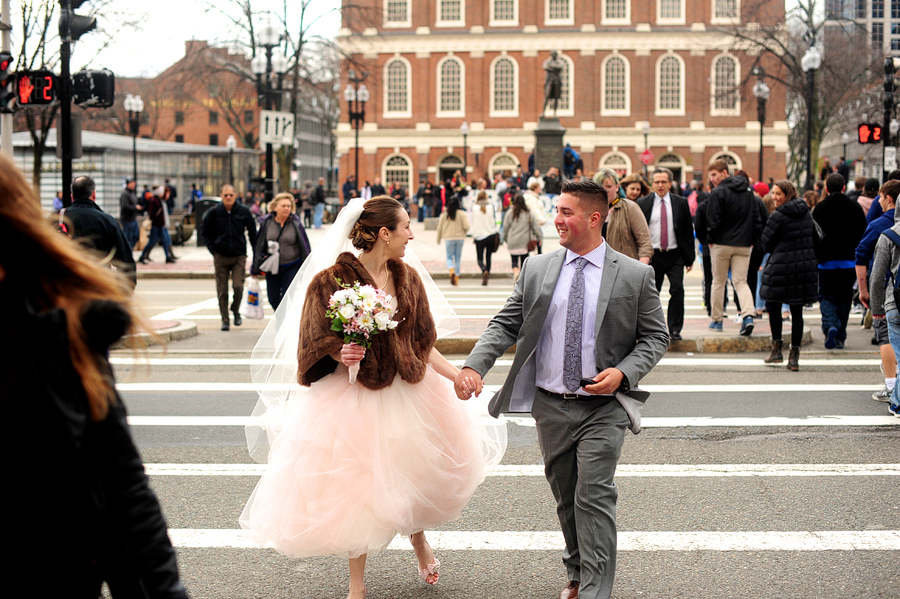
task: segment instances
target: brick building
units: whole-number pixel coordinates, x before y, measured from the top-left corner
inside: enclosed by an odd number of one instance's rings
[[[352,0],[357,10],[346,8],[338,42],[350,59],[341,67],[344,86],[350,69],[366,73],[371,98],[366,107],[366,122],[360,133],[360,180],[381,178],[415,186],[421,178],[439,179],[467,162],[470,180],[527,163],[543,103],[544,62],[556,49],[565,63],[562,97],[557,115],[567,130],[565,141],[580,152],[588,174],[605,165],[624,173],[641,170],[639,156],[646,146],[655,154],[654,165],[671,167],[680,181],[702,176],[709,161],[719,156],[755,175],[759,165],[760,133],[750,71],[759,58],[735,49],[734,28],[753,29],[756,21],[778,22],[784,18],[784,5],[763,2],[752,7],[738,0],[438,0]],[[783,177],[788,146],[784,88],[772,81],[764,135],[765,177]],[[345,114],[336,131],[342,178],[354,170],[354,132]],[[470,126],[466,147],[459,127],[465,121]],[[644,121],[649,122],[648,136],[644,135]]]

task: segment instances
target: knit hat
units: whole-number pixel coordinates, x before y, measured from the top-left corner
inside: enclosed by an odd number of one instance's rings
[[[754,184],[753,187],[754,191],[761,197],[763,197],[769,193],[770,189],[766,183],[760,181]]]

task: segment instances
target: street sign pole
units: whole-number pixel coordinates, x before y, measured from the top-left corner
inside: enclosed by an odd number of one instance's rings
[[[13,149],[13,114],[0,114],[0,152],[12,158],[14,154]],[[0,28],[2,28],[2,32],[0,32],[0,51],[5,52],[9,52],[11,48],[10,31],[11,27],[10,18],[10,0],[2,0],[2,6],[0,6]]]

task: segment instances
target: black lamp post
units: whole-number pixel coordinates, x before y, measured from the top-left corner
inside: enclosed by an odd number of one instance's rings
[[[813,188],[815,179],[814,178],[812,152],[812,138],[813,116],[815,109],[815,72],[821,65],[822,57],[815,45],[815,36],[810,34],[810,45],[807,51],[801,59],[801,67],[807,76],[807,130],[806,141],[807,179],[803,190],[807,191]]]
[[[761,67],[755,67],[754,74],[758,75],[758,80],[754,85],[752,89],[754,95],[757,100],[757,105],[758,119],[760,126],[759,174],[758,181],[763,181],[763,157],[764,153],[763,134],[764,125],[766,118],[766,111],[767,101],[770,95],[770,87],[764,82],[765,74],[765,70]]]
[[[354,187],[358,192],[359,186],[359,129],[365,122],[365,105],[368,101],[370,97],[368,88],[363,83],[368,76],[365,72],[358,76],[355,71],[351,69],[348,74],[349,83],[344,91],[344,97],[348,104],[348,113],[350,122],[353,126],[355,133],[355,143],[354,147],[355,159]],[[343,200],[348,202],[348,197]]]
[[[265,110],[273,110],[276,96],[281,90],[281,78],[287,69],[287,62],[280,52],[274,53],[282,38],[282,34],[270,19],[262,27],[259,34],[259,46],[265,49],[265,58],[257,54],[251,61],[251,70],[257,78],[257,86],[258,98],[264,98]],[[265,180],[266,192],[266,203],[270,202],[274,196],[274,171],[273,148],[271,143],[266,143],[266,176]],[[277,75],[277,84],[273,79]]]
[[[137,190],[137,163],[136,140],[139,133],[141,122],[141,117],[144,107],[144,103],[141,97],[127,94],[124,103],[124,109],[128,112],[129,120],[130,132],[133,138],[133,177]]]
[[[229,178],[228,180],[229,184],[234,185],[233,166],[233,160],[234,150],[237,145],[237,140],[233,134],[228,137],[226,141],[226,145],[229,150]]]
[[[644,137],[645,145],[644,143],[645,149],[645,153],[648,149],[648,138],[650,130],[650,125],[649,121],[644,121],[642,127],[642,132]],[[649,183],[648,172],[648,166],[645,162],[644,167],[644,177]]]

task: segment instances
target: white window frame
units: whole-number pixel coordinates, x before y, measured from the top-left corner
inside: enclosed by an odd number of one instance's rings
[[[411,6],[412,0],[405,0],[406,4],[406,20],[401,22],[391,22],[387,21],[388,9],[388,4],[389,0],[383,0],[383,28],[408,28],[412,27],[411,14]],[[390,0],[395,1],[397,0]]]
[[[456,118],[465,117],[466,105],[466,81],[465,77],[466,73],[465,66],[465,62],[455,55],[448,55],[440,60],[437,65],[436,76],[436,116],[439,118]],[[460,110],[456,111],[441,111],[441,100],[443,89],[442,69],[444,64],[451,60],[455,61],[460,67]]]
[[[490,65],[490,84],[489,88],[490,100],[490,107],[489,116],[493,118],[517,118],[519,115],[519,102],[520,98],[519,91],[519,65],[515,58],[507,54],[501,54],[494,58]],[[514,77],[513,91],[514,95],[514,109],[509,111],[507,110],[497,110],[495,107],[495,69],[497,62],[503,59],[509,59],[513,65]]]
[[[655,65],[655,116],[685,116],[686,65],[684,60],[679,54],[670,52],[660,56]],[[676,58],[680,65],[680,109],[661,109],[661,91],[660,87],[661,81],[661,65],[664,60],[670,57]]]
[[[656,0],[656,13],[657,25],[682,25],[686,24],[686,18],[685,14],[686,10],[686,0],[680,0],[680,10],[681,18],[662,18],[662,0]]]
[[[514,174],[516,171],[516,167],[522,163],[519,158],[513,154],[508,152],[498,152],[497,154],[493,155],[489,161],[487,170],[492,180],[494,176],[494,170],[497,160],[503,157],[509,157],[514,161],[515,165],[511,169]]]
[[[710,116],[740,116],[741,112],[741,99],[740,88],[738,84],[741,80],[740,62],[737,57],[727,52],[724,52],[714,57],[710,66]],[[730,58],[735,66],[734,80],[735,84],[735,107],[722,109],[716,107],[717,82],[716,79],[716,63],[723,58]]]
[[[601,67],[601,116],[630,116],[631,113],[630,108],[630,62],[625,55],[616,53],[612,53],[603,60]],[[625,66],[625,109],[607,109],[606,102],[606,71],[608,62],[614,58],[623,59]]]
[[[490,0],[491,2],[488,27],[517,27],[519,24],[519,0],[512,0],[514,17],[512,20],[497,20],[495,14],[495,4],[496,0]]]
[[[631,25],[631,0],[625,0],[626,14],[625,19],[614,19],[606,17],[606,12],[607,0],[603,0],[601,8],[601,25],[607,26],[618,25]]]
[[[406,187],[408,194],[410,193],[410,189],[414,183],[413,177],[414,173],[413,162],[409,155],[399,152],[394,152],[385,157],[381,166],[381,178],[386,187],[388,186],[388,180],[387,173],[388,163],[391,159],[399,156],[406,160],[408,167],[408,183]]]
[[[730,164],[729,168],[729,174],[733,174],[736,170],[743,170],[743,166],[741,158],[736,154],[730,151],[724,151],[724,150],[715,153],[711,158],[709,164],[720,158],[727,156],[731,158],[736,162],[732,169]]]
[[[711,0],[711,4],[710,23],[716,25],[736,25],[740,23],[741,7],[741,0],[734,0],[736,7],[736,15],[733,17],[716,17],[716,6],[719,0]]]
[[[466,0],[457,0],[460,7],[460,17],[458,20],[450,21],[441,20],[441,4],[448,0],[438,0],[435,4],[436,8],[435,21],[435,28],[444,28],[465,27],[466,21]]]
[[[412,118],[412,68],[409,60],[401,56],[393,56],[385,62],[383,69],[383,100],[384,108],[383,117],[391,119]],[[405,64],[407,72],[406,85],[407,107],[407,111],[389,111],[388,92],[389,94],[389,84],[388,71],[391,64],[396,61],[400,61]]]
[[[620,151],[611,151],[602,156],[598,164],[598,171],[602,168],[613,168],[605,164],[607,159],[613,156],[620,157],[624,159],[626,166],[626,174],[633,172],[633,164],[631,158],[626,154]]]
[[[545,9],[544,14],[544,26],[570,26],[574,25],[574,0],[567,0],[569,7],[568,13],[570,18],[564,19],[550,19],[550,0],[544,0]]]
[[[561,52],[557,54],[561,60],[565,61],[567,65],[567,83],[569,95],[569,106],[566,110],[561,108],[557,110],[557,116],[562,116],[569,117],[574,116],[575,91],[574,87],[575,83],[574,70],[575,72],[575,62],[569,57]]]

